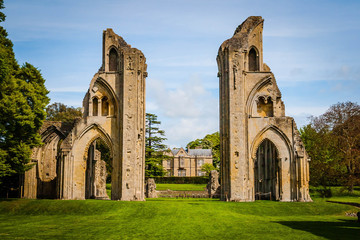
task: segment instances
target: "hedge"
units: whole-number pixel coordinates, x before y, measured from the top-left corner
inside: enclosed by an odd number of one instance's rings
[[[207,184],[209,179],[208,177],[150,177],[152,178],[155,180],[155,183],[159,183],[174,184]],[[146,179],[149,178],[148,176]]]

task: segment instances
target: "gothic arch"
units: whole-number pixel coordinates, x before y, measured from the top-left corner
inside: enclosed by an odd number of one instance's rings
[[[250,92],[247,99],[246,104],[246,109],[247,111],[251,116],[252,112],[252,105],[254,104],[256,95],[262,88],[269,84],[269,85],[273,84],[272,81],[272,77],[270,76],[268,76],[264,78],[257,83]]]
[[[248,61],[248,71],[255,72],[260,70],[259,57],[259,53],[258,49],[254,46],[252,46],[249,48]]]
[[[86,127],[82,130],[78,136],[74,141],[72,151],[71,162],[73,174],[73,199],[85,199],[85,194],[86,190],[85,186],[86,172],[88,152],[90,146],[97,138],[101,138],[105,143],[109,147],[112,159],[114,156],[114,146],[112,137],[98,124],[94,123]]]
[[[292,158],[290,141],[284,133],[277,127],[273,125],[268,125],[268,126],[261,130],[255,137],[251,145],[250,151],[252,159],[256,158],[256,152],[261,143],[266,139],[268,139],[272,142],[273,142],[277,149],[280,158],[288,157]],[[284,154],[287,153],[289,154]]]
[[[79,140],[87,133],[91,130],[94,129],[97,131],[98,131],[98,135],[92,137],[92,141],[90,143],[92,142],[99,137],[101,137],[108,146],[112,152],[113,146],[113,142],[111,138],[107,133],[99,124],[95,123],[86,127],[79,135],[77,139],[78,140]]]
[[[109,71],[118,71],[119,69],[119,55],[117,49],[115,47],[111,46],[108,52],[108,59],[109,59],[108,63],[109,67]]]
[[[114,106],[114,112],[115,114],[118,108],[118,102],[119,102],[114,90],[107,81],[100,77],[99,77],[94,81],[93,85],[94,87],[96,83],[97,84],[103,88],[107,92],[108,96],[108,100],[111,101]]]
[[[41,134],[42,142],[46,144],[47,143],[53,139],[51,138],[53,134],[54,133],[59,136],[60,139],[64,139],[65,137],[65,135],[55,126],[53,125],[49,127],[42,133]]]
[[[86,145],[86,146],[84,150],[84,160],[86,160],[88,156],[88,151],[92,143],[96,140],[100,138],[100,139],[104,141],[108,148],[110,149],[111,157],[113,156],[113,150],[112,152],[113,147],[111,143],[111,142],[108,141],[107,137],[102,134],[98,133],[100,134],[95,135],[92,139],[90,139]]]
[[[290,142],[287,136],[277,127],[273,125],[269,125],[258,133],[252,142],[250,150],[251,158],[249,164],[250,173],[255,167],[255,163],[257,150],[261,143],[266,139],[270,140],[275,146],[278,152],[279,174],[280,183],[279,187],[280,191],[278,196],[275,198],[281,201],[291,201],[291,188],[293,181],[291,178],[291,167],[293,159],[293,154]],[[255,181],[255,175],[253,171],[250,176],[250,181]]]

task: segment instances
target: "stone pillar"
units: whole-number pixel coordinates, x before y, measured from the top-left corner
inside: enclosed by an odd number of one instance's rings
[[[114,33],[111,28],[103,32],[103,65],[99,72],[99,77],[105,79],[107,83],[113,90],[115,97],[117,107],[116,112],[116,124],[110,128],[114,146],[112,182],[112,200],[123,200],[128,201],[133,200],[144,201],[144,192],[145,172],[144,168],[145,162],[145,80],[147,76],[147,71],[146,59],[141,51],[128,45],[122,38]],[[110,51],[116,51],[119,58],[117,71],[109,71],[110,59],[109,61]]]
[[[95,163],[94,170],[94,193],[95,199],[109,199],[109,198],[106,191],[106,181],[107,175],[106,166],[106,162],[102,160],[101,159],[101,152],[97,150],[95,150],[95,155],[94,159]]]
[[[146,197],[149,198],[157,198],[156,185],[155,180],[152,178],[148,178],[146,182]]]
[[[32,199],[36,199],[37,197],[37,160],[33,160],[33,162],[29,164],[33,164],[33,166],[29,170],[24,173],[23,181],[22,198]]]
[[[64,149],[61,154],[61,156],[59,162],[59,166],[58,185],[57,183],[58,189],[58,197],[61,199],[73,199],[73,183],[74,185],[73,178],[73,167],[74,169],[73,162],[73,158],[69,153],[70,151]]]
[[[207,187],[208,193],[210,198],[216,198],[220,197],[220,189],[219,178],[219,174],[217,170],[212,170],[209,175],[209,183],[208,181]]]

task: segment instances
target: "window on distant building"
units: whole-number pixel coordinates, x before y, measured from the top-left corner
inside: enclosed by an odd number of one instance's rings
[[[185,166],[185,159],[181,158],[180,159],[179,167],[182,168],[186,167]]]
[[[167,160],[167,168],[171,168],[171,160]]]
[[[205,172],[203,171],[198,171],[197,177],[198,176],[205,176]]]
[[[179,169],[178,171],[178,175],[179,177],[183,177],[186,176],[186,170],[184,169]]]
[[[204,163],[204,160],[202,159],[198,159],[197,161],[197,165],[200,169]]]

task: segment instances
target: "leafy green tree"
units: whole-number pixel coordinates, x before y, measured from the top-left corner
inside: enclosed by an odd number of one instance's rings
[[[219,132],[214,132],[216,133],[206,135],[203,139],[197,139],[188,143],[187,146],[188,149],[194,149],[197,147],[201,147],[204,149],[212,149],[213,159],[213,164],[215,168],[219,167],[220,165],[220,141]]]
[[[360,184],[360,106],[356,103],[346,102],[333,105],[321,116],[312,118],[311,123],[307,126],[302,128],[300,132],[306,148],[312,160],[310,166],[311,184],[319,184],[323,185],[336,184],[340,182],[344,184],[352,191],[354,185]]]
[[[203,164],[201,167],[201,171],[205,172],[205,175],[208,176],[209,176],[209,175],[212,170],[217,170],[217,171],[219,170],[215,167],[214,166],[214,165],[207,163]]]
[[[157,116],[154,114],[146,113],[146,135],[145,139],[146,143],[146,154],[145,163],[146,167],[145,170],[145,174],[147,177],[160,176],[164,176],[165,172],[162,166],[162,161],[169,158],[169,157],[164,154],[167,148],[163,141],[166,140],[164,131],[159,129],[161,122],[157,120]]]
[[[46,120],[53,121],[72,122],[77,118],[82,117],[82,112],[80,107],[76,108],[71,106],[71,107],[64,105],[66,104],[56,102],[52,104],[47,106],[46,111],[47,115]]]
[[[41,144],[41,139],[39,134],[39,130],[42,125],[46,115],[45,108],[49,101],[47,96],[48,92],[44,85],[45,81],[41,75],[40,71],[29,63],[26,63],[20,67],[15,59],[12,42],[8,39],[6,30],[0,25],[0,189],[2,193],[7,192],[9,188],[16,188],[18,175],[27,170],[32,148]],[[5,15],[0,11],[0,22],[5,21]],[[0,9],[4,9],[3,0],[0,0]]]
[[[300,129],[300,133],[306,149],[309,156],[311,160],[310,165],[310,184],[313,186],[322,186],[326,188],[327,186],[340,184],[338,182],[333,181],[338,179],[339,172],[337,168],[337,163],[338,154],[334,145],[335,144],[332,137],[331,132],[325,129],[316,129],[312,124],[308,124]]]

